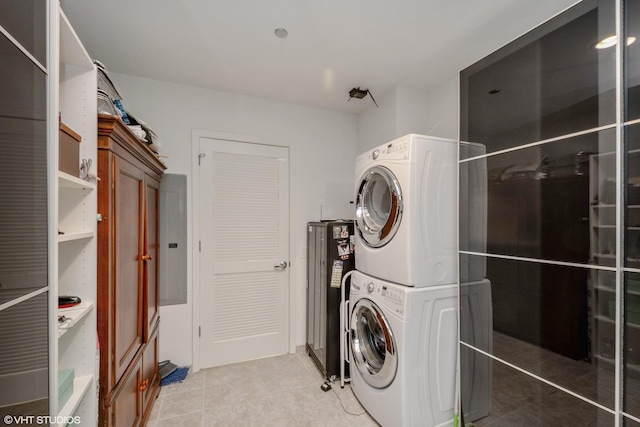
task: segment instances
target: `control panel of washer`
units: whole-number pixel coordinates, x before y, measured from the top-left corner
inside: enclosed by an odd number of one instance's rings
[[[405,293],[393,288],[383,285],[378,285],[379,290],[379,294],[384,303],[395,312],[401,315],[405,314],[404,313]]]

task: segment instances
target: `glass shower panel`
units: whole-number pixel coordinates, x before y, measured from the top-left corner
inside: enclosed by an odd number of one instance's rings
[[[615,265],[615,130],[609,129],[602,131],[503,153],[474,158],[460,163],[460,247],[462,251],[477,252],[584,264]],[[465,266],[461,264],[461,275],[463,282],[466,274]]]
[[[613,427],[615,422],[613,414],[574,396],[474,350],[461,345],[462,412],[464,416],[464,425],[491,426],[585,426]]]
[[[640,273],[625,273],[625,339],[626,343],[624,356],[625,386],[625,411],[631,415],[640,418]],[[615,316],[615,300],[612,300],[610,310],[612,315]]]
[[[636,421],[629,418],[625,417],[623,423],[624,426],[627,427],[640,427],[640,422],[636,422]]]
[[[47,27],[46,16],[47,4],[46,0],[0,0],[0,25],[7,31],[32,55],[40,62],[40,64],[46,67],[46,31]]]
[[[592,277],[602,270],[483,256],[460,254],[460,265],[486,264],[486,279],[460,283],[460,332],[463,345],[485,352],[535,375],[612,409],[614,405],[615,388],[614,373],[614,352],[615,346],[614,323],[610,318],[608,295],[599,298],[591,287]]]
[[[584,1],[464,70],[460,74],[461,93],[460,140],[485,144],[488,153],[615,123],[615,57],[610,51],[595,49],[594,46],[603,34],[615,34],[614,2],[609,0],[596,1]]]
[[[626,267],[636,269],[640,269],[640,125],[636,125],[625,126],[625,135],[627,151],[625,161],[626,165],[625,172],[626,176],[625,197],[626,204],[625,208],[625,245],[626,253],[624,258]]]
[[[630,121],[640,119],[640,4],[636,1],[624,1],[625,31],[625,38],[627,41],[625,45],[624,55],[625,69],[624,77],[625,103],[625,120]]]
[[[0,311],[0,362],[0,416],[10,415],[14,416],[27,415],[48,415],[48,350],[48,293],[44,292],[38,295],[20,303]]]
[[[0,147],[2,151],[0,158],[0,211],[0,233],[2,240],[0,247],[0,304],[47,286],[47,186],[46,87],[46,75],[4,37],[0,35],[0,104]]]

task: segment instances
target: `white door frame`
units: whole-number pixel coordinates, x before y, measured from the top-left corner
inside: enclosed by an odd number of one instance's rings
[[[291,266],[293,258],[296,238],[295,222],[295,181],[292,176],[294,168],[294,150],[291,145],[277,144],[264,138],[208,130],[194,129],[192,133],[191,202],[192,216],[192,296],[190,300],[192,308],[192,372],[200,371],[200,341],[199,336],[200,306],[198,302],[200,298],[200,268],[201,260],[199,248],[200,224],[200,214],[198,206],[200,206],[199,193],[200,184],[199,171],[200,138],[219,139],[247,143],[284,147],[289,150],[289,249],[288,260],[290,264],[289,273],[289,319],[288,323],[289,345],[289,353],[296,353],[295,330],[296,321],[295,292],[296,288],[295,284],[298,268],[298,263],[296,259]]]

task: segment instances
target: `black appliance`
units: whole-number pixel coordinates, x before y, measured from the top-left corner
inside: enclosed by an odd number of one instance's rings
[[[309,354],[325,379],[333,381],[340,378],[340,340],[342,336],[340,328],[340,322],[341,282],[344,275],[355,268],[354,249],[354,225],[352,220],[330,220],[332,221],[308,222],[307,227],[308,257],[307,280],[307,333],[306,346]],[[345,298],[348,299],[349,285],[349,279],[345,284]],[[347,370],[344,375],[349,375]]]

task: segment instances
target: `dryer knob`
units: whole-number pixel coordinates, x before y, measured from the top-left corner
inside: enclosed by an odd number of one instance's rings
[[[379,151],[380,150],[376,149],[372,152],[372,156],[373,160],[376,160],[379,156]]]
[[[375,286],[373,282],[369,282],[367,286],[367,290],[370,294],[371,293],[375,290]]]

